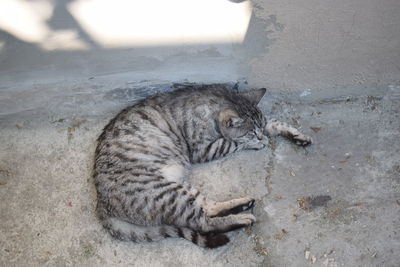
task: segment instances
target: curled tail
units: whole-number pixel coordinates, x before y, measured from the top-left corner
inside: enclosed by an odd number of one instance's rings
[[[210,248],[215,248],[224,245],[229,242],[229,238],[224,234],[201,234],[188,228],[184,227],[166,225],[156,226],[140,226],[126,222],[114,217],[109,217],[107,218],[100,218],[104,227],[113,237],[123,241],[144,242],[149,242],[158,241],[165,238],[172,237],[181,237],[186,239],[201,247]]]

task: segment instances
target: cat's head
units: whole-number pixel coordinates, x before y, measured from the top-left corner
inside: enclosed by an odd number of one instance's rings
[[[221,133],[226,138],[241,143],[250,143],[267,142],[266,138],[263,133],[266,121],[264,116],[261,111],[257,106],[260,101],[266,92],[265,88],[240,93],[235,95],[232,100],[233,104],[231,107],[222,110],[219,114],[219,122]]]

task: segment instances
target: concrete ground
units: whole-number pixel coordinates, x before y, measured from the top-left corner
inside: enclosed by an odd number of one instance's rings
[[[260,105],[266,114],[294,124],[313,137],[315,144],[306,148],[298,147],[279,137],[271,139],[269,149],[240,153],[213,163],[196,166],[192,180],[205,194],[218,200],[244,195],[254,196],[257,200],[254,212],[259,222],[249,228],[230,233],[231,243],[215,250],[202,249],[183,239],[169,239],[158,243],[137,244],[113,240],[101,227],[94,213],[96,197],[91,175],[91,169],[96,138],[105,124],[123,107],[134,100],[157,91],[169,89],[170,84],[163,82],[145,82],[133,85],[118,79],[116,75],[104,79],[76,80],[70,83],[49,83],[34,87],[20,84],[18,88],[2,92],[3,100],[0,115],[0,266],[320,266],[398,266],[400,245],[400,144],[398,140],[400,127],[400,85],[393,85],[377,88],[350,88],[331,90],[308,90],[301,92],[269,91]],[[327,203],[316,203],[323,198]],[[12,110],[17,105],[21,110]],[[24,102],[27,97],[32,101]]]
[[[51,0],[29,1],[2,0],[0,8],[0,266],[294,266],[400,266],[400,29],[400,0],[343,0],[329,1],[307,0],[231,0],[209,1],[183,0],[121,1]],[[247,195],[257,198],[254,211],[259,221],[250,228],[230,233],[231,243],[216,250],[202,249],[185,240],[172,239],[150,244],[125,243],[114,240],[102,229],[94,213],[96,198],[91,172],[95,141],[102,128],[119,110],[136,100],[159,91],[171,90],[171,83],[184,81],[207,83],[240,81],[240,89],[266,87],[270,89],[260,105],[266,114],[294,124],[313,137],[315,144],[306,148],[297,147],[281,137],[271,139],[269,149],[241,153],[206,165],[196,166],[192,180],[204,193],[218,200]],[[139,36],[130,43],[118,43],[115,34]],[[99,39],[99,33],[116,42],[111,46]],[[132,21],[131,9],[142,17],[144,21]],[[154,38],[155,43],[145,43],[140,37]],[[231,33],[243,28],[240,38]],[[176,40],[165,43],[160,35]],[[245,20],[240,23],[235,14],[242,14]],[[183,35],[169,33],[186,29]],[[177,24],[168,24],[174,18]]]

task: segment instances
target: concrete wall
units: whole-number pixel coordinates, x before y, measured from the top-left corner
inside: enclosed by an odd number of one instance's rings
[[[251,70],[248,80],[253,84],[260,86],[264,84],[278,89],[289,88],[297,89],[341,87],[357,85],[368,86],[382,85],[400,81],[400,1],[394,0],[377,1],[373,0],[339,0],[331,1],[309,0],[272,0],[270,1],[254,1],[254,16],[260,20],[264,20],[272,16],[283,26],[281,31],[274,30],[269,34],[268,29],[260,30],[260,34],[268,35],[275,41],[269,43],[267,48],[250,62]]]
[[[185,80],[202,82],[247,80],[251,86],[260,86],[278,89],[296,89],[300,90],[321,88],[345,87],[354,85],[371,86],[392,84],[400,82],[400,2],[396,0],[338,0],[332,1],[310,0],[288,0],[252,1],[252,12],[250,22],[243,42],[227,42],[179,43],[172,45],[106,48],[97,44],[79,23],[68,12],[66,5],[74,1],[43,1],[32,2],[47,2],[54,7],[52,17],[46,22],[56,30],[72,29],[82,41],[90,45],[88,50],[43,50],[37,43],[22,40],[6,30],[0,28],[0,80],[4,87],[11,88],[17,82],[47,81],[52,80],[58,81],[75,78],[90,78],[124,73],[126,81],[154,80],[177,81]],[[38,4],[36,11],[46,8]],[[224,12],[221,12],[221,20],[224,20]],[[240,5],[242,1],[231,1]],[[15,12],[11,10],[8,11],[3,8],[3,12]],[[24,17],[15,15],[19,20]],[[138,25],[132,25],[132,31]],[[208,19],[205,13],[204,20]]]

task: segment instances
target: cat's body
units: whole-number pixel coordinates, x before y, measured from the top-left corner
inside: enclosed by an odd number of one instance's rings
[[[305,145],[311,143],[311,139],[299,133],[296,129],[277,121],[267,121],[257,106],[266,89],[250,91],[241,95],[220,87],[188,90],[180,90],[170,93],[155,95],[123,110],[107,125],[99,138],[95,156],[94,177],[98,195],[97,213],[104,227],[115,237],[122,240],[130,240],[135,242],[156,241],[166,237],[183,237],[203,247],[217,247],[223,245],[230,240],[222,233],[254,223],[255,217],[251,214],[235,214],[252,207],[254,200],[247,197],[224,202],[215,202],[207,199],[187,183],[192,164],[210,161],[244,149],[262,149],[266,144],[266,135],[284,134]]]

